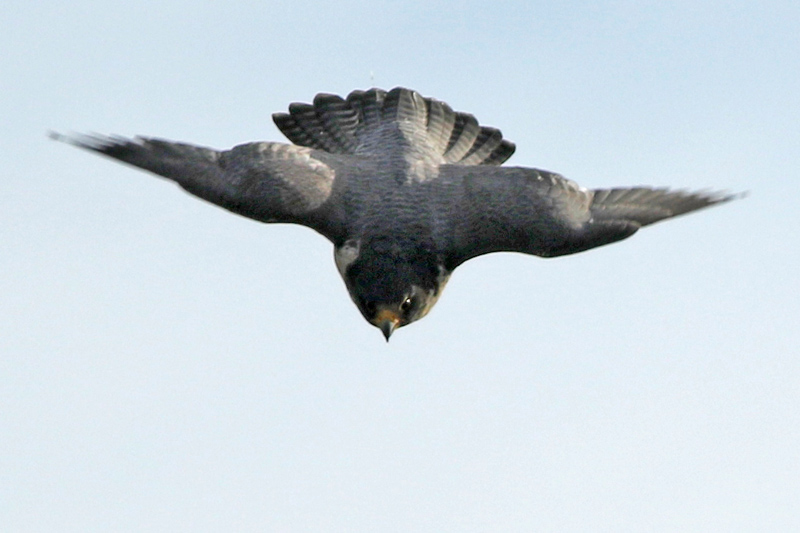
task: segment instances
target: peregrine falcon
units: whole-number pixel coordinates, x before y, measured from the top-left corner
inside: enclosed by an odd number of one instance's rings
[[[676,191],[661,188],[639,187],[589,190],[553,172],[530,168],[501,166],[516,149],[497,129],[480,125],[474,116],[454,110],[446,103],[400,87],[390,90],[353,91],[345,98],[331,94],[317,94],[312,104],[292,103],[287,112],[273,114],[274,123],[293,144],[254,141],[224,151],[154,138],[50,134],[53,138],[99,153],[172,180],[188,192],[230,211],[262,222],[300,224],[319,232],[333,243],[335,263],[356,306],[367,321],[381,330],[387,341],[394,330],[424,317],[436,302],[453,270],[468,259],[491,252],[508,251],[551,257],[575,253],[625,239],[645,225],[731,200],[732,194]]]

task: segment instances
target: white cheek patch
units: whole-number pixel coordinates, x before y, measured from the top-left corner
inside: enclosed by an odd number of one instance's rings
[[[356,240],[348,240],[340,247],[334,249],[334,260],[340,274],[344,279],[347,268],[357,259],[359,254],[360,242]]]

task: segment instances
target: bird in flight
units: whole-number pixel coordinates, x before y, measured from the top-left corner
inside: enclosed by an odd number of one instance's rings
[[[732,195],[709,192],[691,192],[645,187],[588,190],[553,172],[531,168],[501,166],[516,149],[497,129],[483,126],[470,114],[453,111],[448,104],[399,86],[387,92],[379,89],[352,92],[346,97],[318,93],[312,104],[292,103],[287,112],[273,114],[274,123],[292,143],[250,142],[224,151],[154,138],[50,134],[54,138],[107,156],[172,180],[188,192],[230,211],[262,222],[302,224],[318,232],[333,242],[335,263],[356,306],[367,321],[381,330],[387,342],[392,332],[425,316],[435,304],[453,270],[468,259],[492,252],[507,251],[550,257],[575,253],[625,239],[644,226],[733,199]]]

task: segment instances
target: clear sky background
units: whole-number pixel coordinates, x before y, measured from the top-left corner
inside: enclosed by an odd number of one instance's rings
[[[800,2],[786,1],[343,2],[4,1],[0,12],[0,531],[800,531],[800,213]],[[222,148],[253,140],[282,140],[269,115],[317,94],[400,85],[415,89],[500,128],[519,148],[509,164],[555,170],[587,187],[645,184],[751,192],[749,198],[644,229],[626,242],[551,261],[517,254],[493,254],[459,267],[428,318],[396,332],[388,346],[351,304],[325,239],[306,228],[259,224],[199,201],[162,179],[46,139],[47,130],[152,135]]]

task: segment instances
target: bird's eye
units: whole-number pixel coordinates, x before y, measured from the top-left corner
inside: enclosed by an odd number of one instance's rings
[[[408,297],[402,302],[400,307],[401,311],[406,312],[410,310],[413,305],[413,299],[410,297]]]
[[[376,305],[374,301],[365,301],[363,305],[364,309],[366,310],[369,315],[374,315],[376,311]]]

